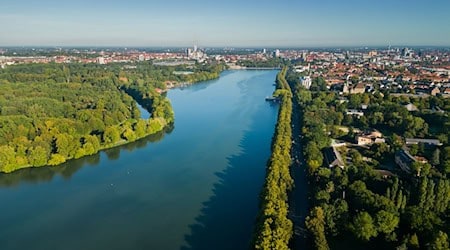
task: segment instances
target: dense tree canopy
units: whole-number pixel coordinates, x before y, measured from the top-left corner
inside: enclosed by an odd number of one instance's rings
[[[277,123],[272,144],[272,154],[268,164],[266,178],[262,193],[259,216],[256,227],[254,249],[289,249],[288,245],[293,232],[293,223],[288,218],[288,191],[293,187],[293,181],[289,169],[291,162],[290,154],[292,137],[291,123],[292,107],[292,95],[290,87],[285,79],[287,68],[285,67],[277,74],[277,89],[275,92],[281,100]]]
[[[176,70],[186,70],[186,66],[170,67],[157,67],[147,61],[133,66],[118,64],[99,65],[93,64],[29,64],[10,66],[0,70],[0,172],[10,172],[23,167],[51,165],[57,165],[71,159],[93,154],[102,149],[125,143],[162,130],[166,125],[174,122],[174,116],[170,102],[161,92],[165,90],[167,81],[182,82],[193,82],[217,77],[222,69],[222,65],[196,65],[191,75],[177,75],[172,72]],[[145,107],[151,114],[151,118],[147,120],[142,119],[136,101]]]
[[[450,194],[448,175],[450,167],[450,148],[448,144],[450,119],[447,114],[450,103],[448,99],[433,97],[429,99],[405,100],[386,94],[356,94],[343,97],[317,85],[309,91],[300,86],[293,71],[289,71],[287,77],[295,90],[293,99],[299,104],[300,125],[302,135],[303,155],[309,172],[311,208],[306,224],[314,249],[366,249],[370,247],[380,249],[418,249],[448,249]],[[339,149],[345,164],[344,169],[326,166],[323,148],[331,146],[330,137],[353,143],[357,131],[364,131],[369,128],[377,129],[385,134],[386,142],[365,147],[344,147]],[[410,146],[412,154],[431,159],[428,163],[417,162],[411,165],[411,173],[393,169],[394,175],[382,177],[377,170],[388,164],[395,168],[394,153],[405,146],[404,139],[409,137],[428,138],[437,138],[445,145],[437,147],[421,144]],[[364,117],[357,117],[345,113],[350,108],[362,110],[361,104],[366,104],[368,108],[363,110]],[[404,105],[412,102],[422,110],[410,113]],[[445,112],[434,112],[430,110],[436,103],[445,108]]]

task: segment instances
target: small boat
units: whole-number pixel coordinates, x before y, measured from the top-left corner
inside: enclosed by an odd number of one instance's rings
[[[267,101],[271,101],[275,102],[279,101],[279,98],[277,97],[272,96],[268,96],[264,99]]]

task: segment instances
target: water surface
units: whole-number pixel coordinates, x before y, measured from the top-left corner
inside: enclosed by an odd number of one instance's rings
[[[247,249],[250,240],[257,211],[259,193],[264,179],[266,162],[270,154],[270,145],[278,108],[264,101],[264,97],[271,94],[277,71],[229,71],[223,73],[220,79],[197,84],[184,89],[171,90],[168,94],[175,112],[175,126],[170,133],[155,135],[127,145],[102,152],[96,155],[68,162],[60,166],[28,169],[0,176],[0,198],[2,210],[0,214],[0,249],[206,249]]]

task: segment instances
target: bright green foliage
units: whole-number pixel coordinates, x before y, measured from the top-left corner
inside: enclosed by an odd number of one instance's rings
[[[117,143],[120,139],[120,134],[119,130],[116,126],[112,126],[106,128],[103,134],[103,141],[108,144],[113,144]]]
[[[56,153],[58,154],[52,154],[50,160],[48,161],[48,165],[55,166],[53,165],[58,165],[65,162],[66,160],[66,159],[63,155]]]
[[[431,245],[430,249],[435,250],[446,250],[450,249],[448,236],[445,232],[439,231],[437,235]]]
[[[165,89],[164,80],[186,81],[185,76],[176,76],[171,73],[174,69],[159,69],[149,64],[142,64],[137,69],[123,70],[122,65],[113,64],[100,66],[95,64],[84,65],[75,63],[66,65],[51,64],[27,64],[8,67],[0,70],[0,134],[0,161],[0,172],[10,172],[20,168],[32,166],[57,165],[69,159],[92,155],[104,148],[112,147],[160,131],[168,124],[174,122],[173,113],[169,100],[158,92],[156,88]],[[133,89],[137,97],[144,97],[148,105],[144,105],[153,114],[150,120],[141,120],[135,100],[123,90]],[[201,77],[204,71],[213,71],[215,77],[219,69],[215,65],[210,67],[198,66],[190,80],[194,81]]]
[[[315,208],[311,210],[310,214],[306,219],[306,226],[311,233],[312,233],[314,240],[315,249],[324,250],[330,249],[329,248],[325,234],[325,220],[324,213],[321,207],[315,207]]]
[[[366,241],[370,240],[373,237],[377,236],[378,233],[376,228],[373,222],[373,220],[369,213],[365,212],[360,212],[354,217],[353,222],[351,226],[351,228],[354,234],[360,239]]]
[[[290,153],[292,137],[291,125],[292,105],[290,88],[285,79],[287,68],[283,68],[277,76],[277,89],[282,91],[276,92],[280,95],[281,101],[278,118],[272,145],[272,154],[267,167],[267,172],[265,184],[263,188],[258,223],[256,227],[254,249],[288,249],[288,244],[293,232],[293,223],[287,218],[288,214],[287,192],[293,187],[293,180],[290,174],[289,169],[291,162]]]
[[[392,232],[397,228],[399,221],[399,217],[393,213],[384,210],[380,210],[380,211],[376,213],[375,220],[376,227],[379,232],[383,233],[388,234]]]

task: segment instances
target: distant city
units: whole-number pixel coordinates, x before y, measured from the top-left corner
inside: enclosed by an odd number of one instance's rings
[[[380,84],[381,89],[385,88],[407,93],[413,92],[415,93],[436,95],[437,93],[450,94],[449,84],[450,66],[450,48],[422,47],[411,48],[405,47],[398,47],[370,48],[366,47],[352,48],[289,49],[265,48],[202,48],[195,45],[189,48],[71,48],[67,47],[49,48],[0,48],[0,63],[1,69],[15,64],[34,63],[85,63],[103,64],[116,63],[129,63],[150,61],[155,65],[166,66],[189,65],[187,64],[219,62],[225,64],[231,69],[243,69],[250,68],[254,65],[277,67],[276,60],[296,62],[295,71],[299,73],[306,73],[300,80],[302,85],[308,89],[311,85],[311,79],[317,77],[323,77],[329,88],[346,93],[362,93],[374,90],[373,83]],[[351,80],[359,79],[357,83]]]

